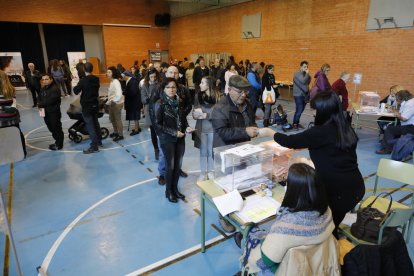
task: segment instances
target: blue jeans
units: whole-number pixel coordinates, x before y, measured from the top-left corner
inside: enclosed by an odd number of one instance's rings
[[[294,96],[295,103],[296,107],[295,112],[293,119],[293,124],[299,124],[300,119],[301,115],[302,114],[304,110],[306,105],[305,98],[304,96]]]
[[[93,147],[98,147],[99,144],[101,144],[102,139],[99,121],[98,120],[98,114],[94,113],[82,113],[84,121],[85,121],[85,127],[90,137],[91,142],[90,146]]]
[[[159,176],[165,176],[166,165],[165,160],[164,154],[161,145],[159,148],[159,155],[158,168]],[[160,144],[159,141],[159,137],[158,140],[158,145]]]
[[[213,133],[201,133],[200,138],[200,168],[201,174],[205,174],[209,172],[213,171]]]

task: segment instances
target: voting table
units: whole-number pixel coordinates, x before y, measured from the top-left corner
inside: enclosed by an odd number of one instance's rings
[[[394,118],[394,125],[398,124],[397,123],[397,118],[393,112],[388,112],[386,109],[384,112],[378,111],[380,110],[373,112],[365,112],[361,110],[360,105],[353,103],[352,106],[352,111],[355,116],[356,116],[354,126],[355,131],[357,131],[361,126],[360,121],[382,121],[384,120],[378,120],[379,117],[385,117]],[[362,119],[361,116],[365,116]],[[390,121],[383,121],[385,122],[389,122]]]

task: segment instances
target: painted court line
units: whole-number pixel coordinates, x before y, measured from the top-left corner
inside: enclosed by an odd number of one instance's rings
[[[77,224],[80,220],[97,207],[108,200],[117,195],[121,193],[130,189],[152,181],[157,180],[157,178],[150,178],[152,179],[145,180],[119,190],[109,195],[97,202],[82,213],[69,224],[58,238],[54,243],[43,261],[41,266],[41,270],[47,273],[50,263],[59,246],[68,234]]]
[[[144,273],[152,270],[156,268],[164,265],[170,262],[180,258],[191,253],[201,249],[201,243],[192,247],[168,257],[161,260],[157,262],[147,266],[139,269],[130,273],[126,274],[126,276],[133,276],[140,275]],[[221,235],[207,241],[206,242],[206,246],[207,246],[216,242],[221,241],[227,239]]]

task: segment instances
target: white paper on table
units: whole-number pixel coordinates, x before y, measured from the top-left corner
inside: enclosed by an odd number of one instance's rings
[[[257,195],[253,195],[248,197],[247,197],[244,203],[243,209],[236,214],[246,222],[251,222],[258,223],[276,214],[277,211],[282,204],[270,197],[264,197]]]
[[[43,108],[39,108],[39,113],[40,117],[45,117],[45,109]]]
[[[234,190],[221,196],[215,197],[214,196],[213,201],[215,205],[219,211],[222,216],[228,215],[229,214],[233,212],[241,210],[243,207],[243,200],[238,190]]]
[[[354,223],[356,222],[357,218],[357,214],[355,213],[350,213],[348,212],[345,216],[342,222],[342,224],[349,226],[350,226]]]

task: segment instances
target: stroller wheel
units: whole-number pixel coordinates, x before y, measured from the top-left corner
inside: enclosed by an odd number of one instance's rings
[[[70,133],[69,133],[68,137],[72,142],[74,139],[74,138],[72,134]]]
[[[101,135],[102,139],[106,139],[107,138],[109,134],[109,130],[107,128],[103,127],[101,127]]]
[[[73,137],[73,141],[76,143],[78,143],[82,142],[83,139],[81,135],[76,135]]]

